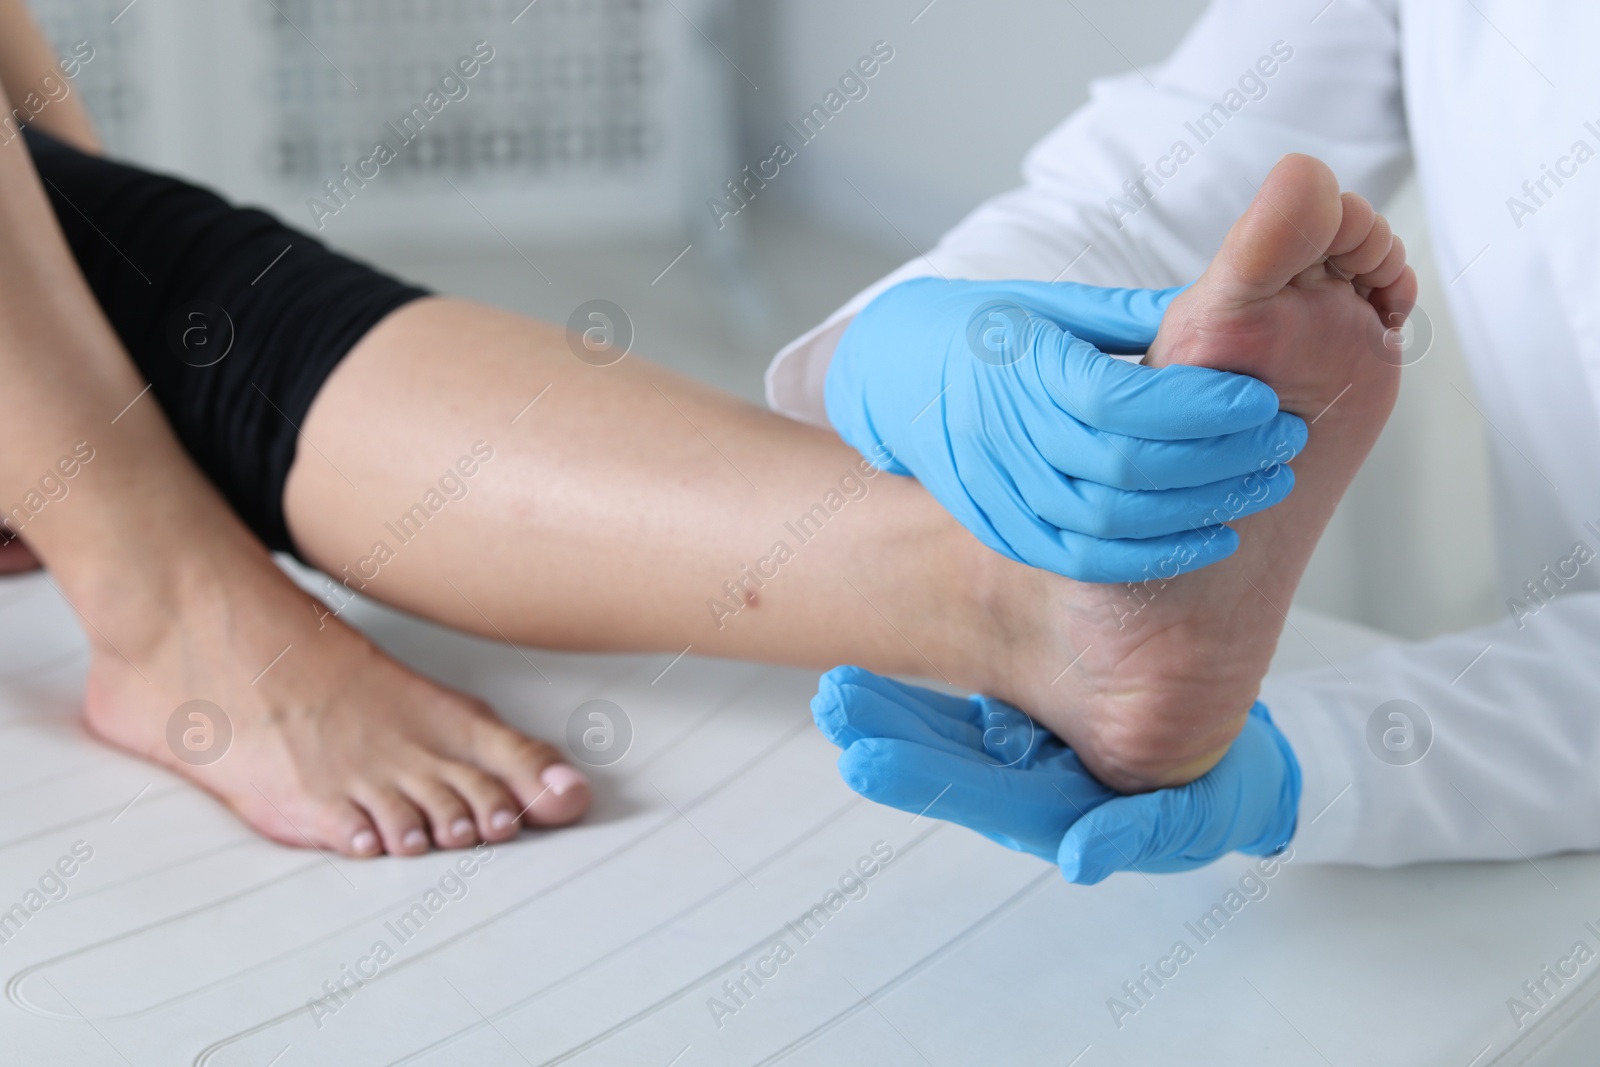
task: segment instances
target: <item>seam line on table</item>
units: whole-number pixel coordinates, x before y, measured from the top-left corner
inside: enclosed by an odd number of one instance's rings
[[[127,802],[120,801],[106,808],[96,810],[63,822],[0,843],[1,852],[75,826],[96,821],[119,812]],[[155,794],[150,799],[155,800],[163,799],[184,790],[185,786],[176,783],[170,788]]]
[[[1020,903],[1040,886],[1057,877],[1059,873],[1053,867],[1033,879],[981,918],[899,974],[868,994],[870,998],[879,999],[915,978]],[[753,1066],[765,1067],[787,1057],[867,1007],[866,1001],[858,1001]]]
[[[783,926],[744,946],[738,953],[732,955],[651,1004],[582,1043],[541,1062],[537,1067],[553,1067],[598,1046],[685,997],[754,952],[769,944],[785,930]],[[897,854],[897,858],[909,854],[912,850],[943,829],[946,824],[938,824],[921,833]]]
[[[634,947],[708,904],[729,890],[745,883],[741,877],[729,879],[712,891],[620,945],[489,1015],[485,1022],[492,1023],[514,1014],[545,995],[569,983],[588,971]],[[773,852],[751,869],[752,875],[766,868],[864,802],[859,798],[852,798],[822,820]],[[400,1067],[441,1049],[483,1028],[484,1022],[471,1024],[385,1065],[385,1067]]]
[[[74,958],[170,923],[252,894],[270,885],[287,880],[319,865],[321,861],[317,860],[274,877],[262,883],[250,886],[218,901],[209,902],[203,906],[174,914],[94,943],[31,965],[16,973],[6,981],[6,998],[16,1006],[41,1017],[70,1019],[70,1016],[59,1016],[41,1011],[19,1000],[17,994],[19,984],[28,977],[62,961]],[[97,1016],[96,1019],[119,1018],[124,1016]]]
[[[153,922],[39,963],[13,976],[7,983],[8,997],[17,1003],[11,993],[15,985],[37,969],[43,968],[84,953],[88,953],[167,924],[179,922],[217,907],[221,907],[272,886],[284,878],[296,876],[318,868],[312,864],[299,867],[285,875],[277,876]],[[307,948],[305,943],[256,961],[241,969],[208,981],[203,985],[179,992],[165,1000],[108,1018],[133,1018],[166,1008],[172,1005],[205,993],[226,982],[232,981],[287,958]],[[397,906],[414,898],[412,894],[385,903],[341,925],[319,933],[317,940],[345,933],[375,919]],[[171,788],[156,794],[155,799],[161,799],[184,793],[184,786],[176,784]],[[735,703],[744,690],[740,689],[712,714],[718,713]],[[106,813],[99,812],[74,822],[90,821]],[[773,752],[789,739],[787,735],[771,747]],[[702,798],[697,798],[690,806],[698,804]],[[0,843],[0,850],[10,846]]]
[[[624,854],[679,819],[675,812],[609,852],[568,875],[549,884],[536,893],[432,946],[421,950],[381,971],[368,985],[384,980],[475,934]],[[798,725],[699,796],[684,805],[685,810],[691,810],[750,771],[801,733],[811,722],[809,714]],[[202,1049],[193,1062],[198,1067],[203,1067],[214,1054],[244,1038],[263,1032],[309,1011],[308,1005],[302,1005],[221,1039]]]

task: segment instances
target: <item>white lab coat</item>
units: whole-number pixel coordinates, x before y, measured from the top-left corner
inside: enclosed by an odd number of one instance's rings
[[[779,354],[768,373],[768,399],[778,412],[826,426],[822,386],[832,351],[850,317],[883,288],[909,277],[1064,279],[1110,285],[1165,286],[1197,277],[1273,162],[1289,151],[1326,159],[1347,187],[1383,202],[1414,164],[1427,204],[1440,270],[1489,428],[1501,586],[1525,608],[1494,626],[1417,645],[1393,645],[1355,664],[1267,682],[1262,695],[1296,750],[1306,775],[1296,854],[1314,860],[1384,865],[1431,859],[1522,857],[1563,850],[1600,848],[1600,592],[1600,426],[1600,248],[1600,69],[1591,54],[1600,37],[1600,6],[1589,0],[1217,0],[1165,65],[1095,82],[1090,102],[1037,145],[1024,163],[1025,186],[983,204],[928,252],[866,291]],[[1397,698],[1420,705],[1434,725],[1432,748],[1415,764],[1393,767],[1372,755],[1367,722],[1378,705]],[[1527,595],[1530,580],[1564,592],[1546,607]]]

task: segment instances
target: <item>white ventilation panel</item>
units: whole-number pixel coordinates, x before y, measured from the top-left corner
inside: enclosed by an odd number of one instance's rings
[[[122,13],[128,0],[46,0],[30,5],[48,37],[64,57],[87,45],[90,61],[82,64],[71,87],[85,95],[101,135],[113,152],[125,155],[148,136],[143,127],[149,81],[141,69],[146,57],[143,19]]]
[[[681,230],[693,225],[727,176],[732,135],[728,86],[734,70],[713,44],[721,12],[715,0],[336,0],[134,0],[36,0],[36,10],[59,50],[87,40],[96,53],[77,81],[114,153],[217,183],[232,195],[266,205],[330,238],[487,242],[511,236],[592,241],[624,232]]]

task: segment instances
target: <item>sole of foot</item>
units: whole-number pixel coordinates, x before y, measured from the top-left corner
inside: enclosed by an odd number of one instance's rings
[[[1343,192],[1327,166],[1307,156],[1288,156],[1272,171],[1202,277],[1172,303],[1146,360],[1152,365],[1190,364],[1249,374],[1275,387],[1283,408],[1307,420],[1310,439],[1296,457],[1289,446],[1263,458],[1258,476],[1264,483],[1293,469],[1294,491],[1278,506],[1240,520],[1217,514],[1197,518],[1197,525],[1226,523],[1239,533],[1241,544],[1234,556],[1204,569],[1177,576],[1175,567],[1141,582],[1101,586],[1053,582],[1047,595],[1053,644],[1037,672],[1015,671],[1017,702],[1069,742],[1097,775],[1118,789],[1138,791],[1190,781],[1214,765],[1243,726],[1281,635],[1290,601],[1317,542],[1391,412],[1400,385],[1397,354],[1386,346],[1416,300],[1416,279],[1388,223],[1362,197]]]

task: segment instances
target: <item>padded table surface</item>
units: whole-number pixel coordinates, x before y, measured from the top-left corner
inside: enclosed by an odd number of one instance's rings
[[[215,1067],[386,1064],[872,1065],[1047,1064],[1099,1067],[1164,1063],[1443,1067],[1594,1062],[1592,964],[1520,1032],[1505,1003],[1581,940],[1600,948],[1600,859],[1583,854],[1514,864],[1432,865],[1386,872],[1286,864],[1253,882],[1225,923],[1199,925],[1255,865],[1241,856],[1183,876],[1118,875],[1094,889],[1065,885],[1052,868],[961,829],[860,801],[836,777],[833,750],[809,724],[815,674],[696,658],[558,655],[460,636],[362,602],[345,615],[417,669],[485,697],[515,724],[560,743],[576,708],[607,699],[632,727],[626,755],[593,773],[598,802],[584,825],[496,846],[462,869],[460,852],[360,862],[281,847],[258,838],[209,797],[170,774],[93,742],[77,719],[87,648],[69,609],[42,575],[0,580],[0,912],[21,904],[26,919],[0,920],[0,1060],[7,1064],[203,1064]],[[1299,612],[1275,667],[1292,670],[1363,652],[1378,635]],[[1109,1007],[1182,941],[1191,951],[1129,1014]],[[29,894],[67,856],[64,898]]]

